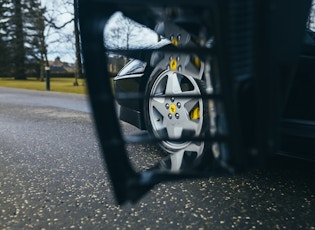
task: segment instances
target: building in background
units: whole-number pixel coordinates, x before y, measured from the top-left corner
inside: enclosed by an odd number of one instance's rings
[[[50,68],[50,72],[52,77],[74,77],[75,64],[74,63],[62,62],[59,56],[57,57],[56,57],[54,61],[49,61]]]

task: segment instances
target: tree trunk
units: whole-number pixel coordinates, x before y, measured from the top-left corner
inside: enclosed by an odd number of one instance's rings
[[[25,70],[25,54],[24,39],[23,26],[22,9],[21,0],[14,0],[14,22],[13,22],[15,26],[15,43],[14,41],[15,48],[14,67],[14,78],[17,80],[22,80],[26,79]]]
[[[75,42],[76,61],[75,66],[75,80],[73,84],[74,86],[78,86],[78,80],[79,78],[83,78],[82,67],[81,58],[80,45],[80,41],[78,25],[78,5],[77,0],[74,0],[74,24]]]

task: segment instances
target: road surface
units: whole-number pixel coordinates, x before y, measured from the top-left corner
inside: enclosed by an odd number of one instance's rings
[[[7,229],[204,229],[315,229],[315,163],[279,158],[276,167],[264,170],[260,170],[228,177],[160,184],[137,203],[120,206],[116,205],[105,167],[102,161],[88,103],[85,96],[68,94],[0,88],[0,229]],[[142,156],[149,152],[156,154],[154,149],[139,148],[136,153]],[[122,127],[128,131],[128,125]]]

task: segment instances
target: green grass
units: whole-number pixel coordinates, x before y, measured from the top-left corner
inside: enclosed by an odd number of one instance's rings
[[[81,79],[78,80],[79,86],[75,86],[73,85],[74,81],[74,78],[51,78],[50,81],[50,91],[59,92],[71,93],[82,94],[87,94],[85,80]],[[26,80],[15,80],[12,78],[0,78],[0,86],[4,87],[17,88],[27,89],[34,90],[39,90],[46,91],[46,81],[41,81],[35,78],[29,78]]]

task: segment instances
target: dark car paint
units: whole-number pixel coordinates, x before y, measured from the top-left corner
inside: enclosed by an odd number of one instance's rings
[[[125,99],[121,100],[120,95],[128,95],[132,94],[136,95],[144,92],[147,77],[144,74],[146,65],[143,69],[142,67],[142,71],[133,71],[134,69],[138,70],[141,68],[135,68],[138,66],[143,66],[143,62],[136,60],[130,60],[126,65],[117,75],[114,79],[114,88],[117,102],[120,106],[120,111],[119,116],[120,120],[124,121],[135,126],[140,129],[145,129],[144,120],[142,110],[143,112],[143,99],[137,98],[131,98],[127,100]],[[134,65],[134,68],[130,67]]]
[[[292,86],[291,92],[285,107],[282,124],[281,150],[280,154],[288,156],[311,160],[315,160],[315,153],[314,149],[315,143],[315,79],[315,32],[310,30],[306,30],[298,63],[295,77]]]

